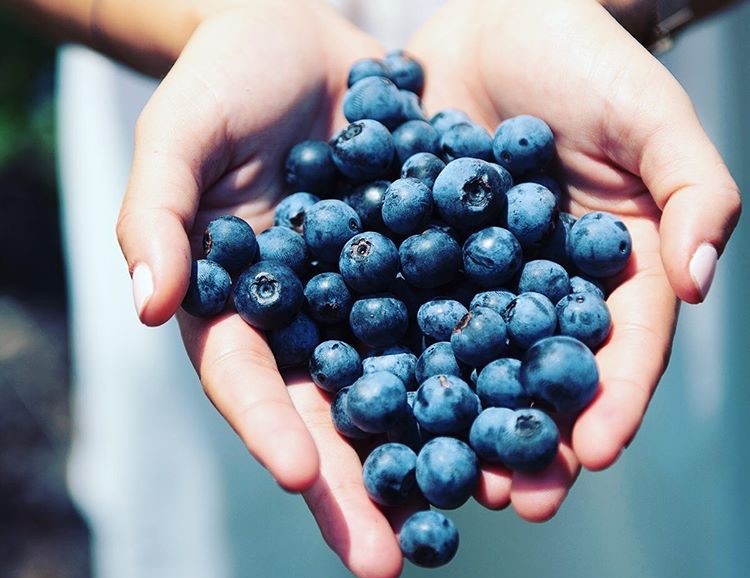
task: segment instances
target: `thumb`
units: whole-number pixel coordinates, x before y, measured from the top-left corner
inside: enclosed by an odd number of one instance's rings
[[[191,250],[188,234],[192,227],[206,177],[205,168],[225,144],[223,138],[225,128],[219,108],[210,94],[195,80],[196,76],[182,73],[183,65],[179,61],[161,84],[139,117],[136,128],[134,158],[129,181],[117,224],[117,236],[132,277],[134,301],[138,316],[145,325],[158,325],[168,320],[179,307],[186,292],[190,276]]]
[[[639,165],[641,177],[662,211],[660,230],[662,260],[671,286],[679,298],[690,303],[699,303],[705,299],[713,279],[718,257],[722,252],[739,219],[741,204],[739,191],[720,155],[702,128],[687,95],[678,87],[679,93],[670,99],[668,118],[651,132],[643,147]]]

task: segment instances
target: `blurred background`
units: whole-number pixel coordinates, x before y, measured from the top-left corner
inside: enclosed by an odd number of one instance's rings
[[[204,399],[188,365],[179,379],[160,374],[139,385],[143,404],[135,408],[123,404],[116,387],[100,384],[96,394],[109,391],[110,421],[123,414],[147,417],[152,406],[164,435],[140,440],[149,455],[87,418],[70,420],[95,393],[77,378],[87,370],[73,364],[71,352],[81,347],[83,318],[75,317],[78,334],[69,327],[78,310],[68,308],[60,212],[69,224],[83,222],[58,195],[55,154],[69,161],[77,150],[68,136],[56,134],[55,94],[63,111],[85,87],[90,120],[71,134],[85,140],[103,129],[96,108],[103,85],[74,80],[83,63],[102,78],[117,78],[109,90],[144,100],[154,85],[78,48],[68,48],[57,61],[55,48],[0,12],[0,351],[0,578],[181,576],[187,578],[348,576],[336,558],[327,550],[301,500],[281,493],[271,479],[253,462]],[[457,577],[531,576],[556,577],[605,576],[619,578],[746,578],[750,573],[750,499],[745,485],[750,477],[750,387],[750,216],[747,209],[721,263],[712,292],[703,306],[683,308],[670,365],[637,438],[613,467],[601,473],[583,472],[559,514],[551,522],[537,526],[520,521],[511,511],[489,512],[471,503],[454,514],[462,537],[459,555],[447,568],[427,572],[407,565],[404,576]],[[743,191],[750,190],[750,4],[746,3],[691,28],[662,59],[691,94],[706,129],[719,148]],[[194,502],[174,520],[167,515],[122,532],[133,504],[166,507],[187,483],[206,508]],[[125,323],[134,324],[124,264],[116,260],[114,282],[119,288],[125,320],[113,331],[88,332],[97,339],[118,337],[124,345],[151,339],[152,332],[124,334]],[[112,181],[101,227],[111,230],[127,169],[86,165],[78,168]],[[66,490],[66,462],[73,432],[78,440],[69,476],[76,502],[96,524],[86,525]],[[100,360],[117,381],[123,351],[110,351]],[[184,542],[167,539],[182,524],[201,526]],[[174,326],[165,328],[175,356],[181,356]],[[158,399],[147,385],[160,380],[171,382]],[[132,471],[116,461],[122,456],[141,464]],[[130,135],[123,129],[120,150],[130,151]],[[72,81],[56,82],[56,65]],[[136,111],[119,118],[123,127],[132,122]],[[115,471],[110,477],[93,484],[97,474]],[[75,272],[82,258],[69,254]],[[182,571],[166,571],[182,558]],[[75,386],[78,411],[68,395]],[[110,232],[112,259],[119,258]],[[141,551],[143,540],[150,540],[152,550]],[[177,422],[181,410],[189,417]]]

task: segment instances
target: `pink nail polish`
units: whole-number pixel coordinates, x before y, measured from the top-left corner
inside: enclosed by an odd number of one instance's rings
[[[139,263],[133,270],[132,274],[133,292],[134,301],[136,312],[140,318],[146,306],[154,291],[153,277],[149,267],[144,263]]]
[[[718,254],[714,246],[709,243],[704,242],[697,248],[690,261],[689,266],[689,272],[701,296],[701,301],[705,299],[711,286],[715,272],[718,258]]]

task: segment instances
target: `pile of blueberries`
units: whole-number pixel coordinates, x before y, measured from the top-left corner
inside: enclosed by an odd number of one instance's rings
[[[308,140],[292,147],[285,164],[285,181],[291,192],[276,208],[275,225],[256,236],[246,221],[230,215],[211,221],[204,236],[205,259],[195,261],[183,307],[190,314],[207,317],[223,312],[232,293],[234,309],[251,326],[264,330],[279,367],[308,365],[313,382],[332,396],[331,417],[338,432],[349,439],[380,442],[363,463],[364,485],[373,502],[394,507],[420,495],[438,509],[452,509],[461,506],[476,490],[482,463],[501,464],[512,470],[537,473],[548,466],[558,453],[559,431],[551,416],[574,416],[592,400],[598,388],[598,373],[593,352],[608,338],[611,322],[602,282],[623,270],[630,256],[631,238],[624,224],[609,213],[595,212],[576,218],[559,210],[560,187],[550,173],[555,151],[552,131],[542,119],[527,115],[506,119],[492,136],[460,110],[446,109],[427,120],[419,102],[425,74],[417,61],[399,50],[380,60],[364,59],[353,64],[342,110],[350,124],[329,142]],[[415,564],[431,567],[448,563],[458,548],[458,533],[451,519],[430,509],[410,516],[399,533],[402,552]]]

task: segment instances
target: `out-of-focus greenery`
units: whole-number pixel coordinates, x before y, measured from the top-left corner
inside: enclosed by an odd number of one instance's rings
[[[52,182],[54,178],[54,116],[53,111],[54,45],[39,34],[35,33],[14,15],[0,9],[0,173],[19,160],[25,163],[30,161],[36,165],[36,169]]]

